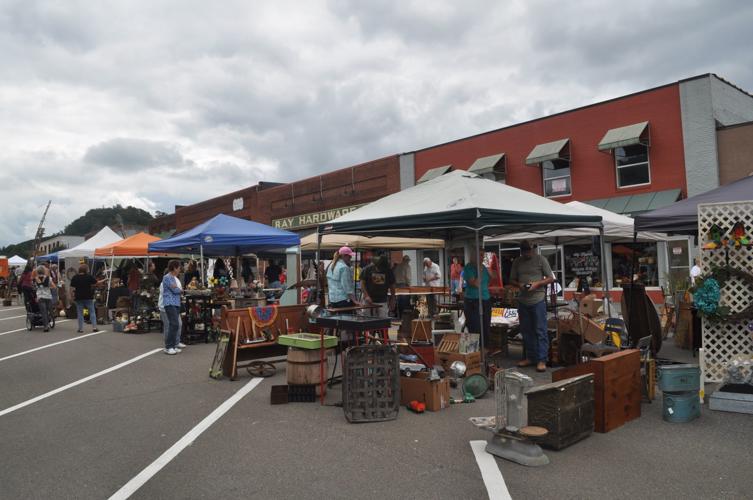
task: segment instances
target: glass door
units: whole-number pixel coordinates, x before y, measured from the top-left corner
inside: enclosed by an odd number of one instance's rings
[[[563,283],[565,283],[564,266],[564,250],[562,246],[542,246],[540,249],[540,254],[545,257],[548,261],[557,281],[558,286],[556,288],[559,296],[564,296],[564,287]]]

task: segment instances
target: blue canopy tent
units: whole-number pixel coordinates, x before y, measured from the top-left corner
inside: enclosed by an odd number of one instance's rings
[[[38,256],[34,259],[38,262],[46,262],[57,263],[58,261],[58,252],[54,252],[44,255]]]
[[[203,267],[203,256],[236,256],[255,252],[292,247],[300,244],[300,238],[297,234],[255,222],[221,214],[187,231],[175,235],[170,238],[150,243],[148,247],[150,252],[194,254],[200,253]]]

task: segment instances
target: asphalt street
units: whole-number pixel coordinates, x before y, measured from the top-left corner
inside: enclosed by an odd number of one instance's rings
[[[0,308],[0,499],[54,498],[99,499],[110,497],[138,477],[142,479],[130,498],[402,498],[421,499],[488,498],[487,488],[469,442],[489,437],[469,424],[468,417],[494,415],[494,403],[491,394],[473,404],[458,405],[439,412],[420,415],[401,410],[397,420],[383,423],[348,424],[341,408],[311,402],[270,406],[270,385],[285,384],[284,363],[273,378],[264,379],[216,419],[214,412],[252,380],[244,371],[239,381],[214,381],[207,376],[215,345],[193,344],[176,357],[153,351],[162,346],[160,333],[138,335],[113,333],[108,325],[98,335],[76,334],[76,321],[62,321],[49,333],[25,331],[23,309]],[[661,419],[661,400],[642,406],[643,417],[607,434],[596,434],[560,452],[548,451],[550,465],[533,469],[496,459],[496,464],[513,499],[668,498],[750,498],[753,484],[750,466],[753,461],[753,416],[712,411],[704,405],[701,418],[688,424],[668,424]],[[664,357],[688,357],[670,346],[660,354]],[[330,404],[340,400],[337,388],[327,395]],[[549,374],[537,375],[536,381],[549,381]],[[198,435],[195,429],[203,420],[205,430]]]

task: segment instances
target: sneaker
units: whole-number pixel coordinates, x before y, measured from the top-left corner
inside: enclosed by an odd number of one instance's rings
[[[176,347],[180,349],[183,349],[187,347],[185,343],[179,342],[181,343],[178,343]]]
[[[167,349],[164,349],[164,353],[170,355],[176,355],[177,353],[177,351],[175,349],[171,348]]]
[[[84,333],[83,330],[77,330],[77,333]]]
[[[182,352],[182,348],[181,350],[180,348],[176,346],[174,349],[176,352],[176,353],[180,353]]]
[[[92,332],[97,332],[99,331],[96,327],[92,329]]]

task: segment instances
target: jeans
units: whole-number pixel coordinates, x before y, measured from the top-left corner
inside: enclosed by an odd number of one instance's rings
[[[169,320],[166,312],[164,309],[160,311],[160,319],[162,323],[163,327],[163,339],[166,345],[169,326]],[[178,322],[179,326],[178,331],[178,343],[180,343],[181,339],[182,325],[182,321],[179,313],[178,318]]]
[[[546,308],[546,302],[543,300],[533,305],[527,305],[520,303],[518,306],[518,312],[520,324],[520,328],[523,338],[528,360],[533,363],[546,362],[548,358],[549,342],[547,329]]]
[[[375,316],[381,318],[389,318],[389,306],[388,302],[374,302],[373,305],[380,306],[378,309],[373,309],[371,313]]]
[[[165,337],[165,348],[168,349],[174,348],[178,345],[179,337],[180,320],[179,313],[179,307],[175,306],[165,306],[165,311],[168,321],[168,326],[167,333]]]
[[[96,313],[93,299],[85,299],[83,300],[75,300],[77,310],[78,326],[78,330],[81,331],[83,330],[84,319],[83,310],[85,306],[88,309],[90,316],[91,323],[93,328],[96,328],[97,324],[96,317]]]
[[[51,301],[50,299],[38,299],[38,304],[42,320],[42,323],[44,330],[49,330],[50,323]]]
[[[456,279],[452,279],[450,283],[451,285],[450,289],[451,293],[451,295],[457,295],[459,292],[460,284],[460,280]]]
[[[466,298],[464,302],[464,313],[466,320],[466,324],[469,333],[480,333],[482,324],[479,319],[479,314],[478,309],[479,303],[477,299],[468,299]],[[484,334],[484,346],[488,346],[490,337],[491,319],[491,301],[487,299],[488,300],[482,300],[482,307]]]

